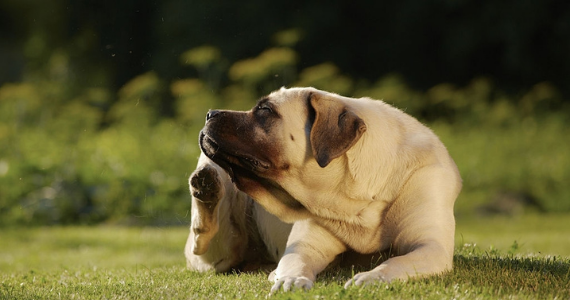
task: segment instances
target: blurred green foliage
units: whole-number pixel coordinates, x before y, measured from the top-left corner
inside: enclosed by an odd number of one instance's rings
[[[400,74],[391,74],[372,82],[348,76],[332,62],[324,62],[311,66],[299,67],[300,54],[291,47],[303,36],[293,29],[275,34],[275,44],[254,57],[232,61],[210,44],[185,51],[180,58],[180,68],[195,68],[196,76],[167,80],[152,72],[143,73],[131,79],[116,92],[104,87],[75,88],[65,53],[53,56],[40,75],[28,77],[18,83],[7,83],[0,87],[0,225],[24,224],[85,223],[112,222],[126,224],[167,224],[188,222],[190,205],[187,178],[194,168],[199,152],[197,137],[208,108],[249,109],[261,95],[281,86],[311,86],[349,96],[383,99],[425,122],[440,136],[456,160],[464,180],[464,191],[457,204],[458,213],[469,213],[488,202],[500,191],[512,191],[534,197],[546,211],[570,211],[570,191],[565,186],[570,180],[570,156],[566,139],[570,134],[570,116],[568,106],[555,86],[547,82],[541,82],[519,93],[505,93],[488,78],[477,77],[463,87],[441,82],[424,92],[411,88]],[[172,106],[165,105],[165,98],[174,99]]]

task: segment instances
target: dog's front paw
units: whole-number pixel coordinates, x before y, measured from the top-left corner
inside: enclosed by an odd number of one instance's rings
[[[276,269],[273,270],[273,272],[272,270],[268,276],[268,280],[271,282],[275,282],[276,273]]]
[[[313,285],[313,281],[306,277],[302,276],[296,277],[298,276],[286,276],[279,278],[275,279],[275,283],[271,289],[271,294],[273,294],[279,290],[282,287],[285,292],[291,291],[293,289],[303,289],[307,290],[311,289]]]
[[[372,271],[357,273],[352,279],[347,282],[344,286],[345,289],[350,287],[351,285],[355,285],[357,286],[373,284],[379,282],[383,282],[387,281],[384,276],[383,272],[376,270],[372,270]]]

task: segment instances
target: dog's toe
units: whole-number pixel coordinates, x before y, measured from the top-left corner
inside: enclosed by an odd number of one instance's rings
[[[344,287],[345,289],[348,288],[353,285],[359,286],[372,284],[380,282],[384,282],[389,281],[384,278],[384,277],[382,272],[373,270],[373,271],[359,273],[355,275],[352,279],[347,282]]]
[[[276,280],[271,290],[271,294],[273,294],[281,288],[286,292],[294,290],[307,290],[311,289],[313,285],[313,281],[306,277],[302,276],[297,277],[295,276],[286,276]]]

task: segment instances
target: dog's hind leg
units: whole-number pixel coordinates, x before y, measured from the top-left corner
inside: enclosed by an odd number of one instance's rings
[[[224,191],[218,168],[210,161],[201,157],[197,168],[191,175],[189,179],[190,190],[192,197],[192,217],[191,230],[194,236],[192,251],[194,255],[200,255],[205,253],[208,249],[211,240],[218,231],[219,227],[217,209],[220,201],[224,195]]]
[[[192,199],[190,231],[185,248],[185,253],[188,269],[202,271],[214,270],[218,272],[225,272],[241,266],[253,266],[264,261],[267,256],[263,242],[259,236],[253,214],[253,200],[236,188],[227,173],[218,165],[202,154],[195,171],[190,175],[189,182]]]

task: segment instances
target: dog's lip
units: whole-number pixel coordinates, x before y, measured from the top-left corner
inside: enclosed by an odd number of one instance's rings
[[[270,166],[269,164],[258,159],[254,158],[250,156],[244,156],[246,155],[242,156],[237,156],[241,163],[245,165],[247,165],[253,170],[260,171],[264,171],[269,170]]]
[[[219,164],[228,166],[228,172],[233,174],[233,168],[234,166],[253,171],[258,173],[262,173],[270,169],[271,164],[250,155],[228,150],[221,148],[215,140],[205,132],[201,130],[199,142],[202,151],[210,158]],[[205,142],[209,145],[206,147]]]

